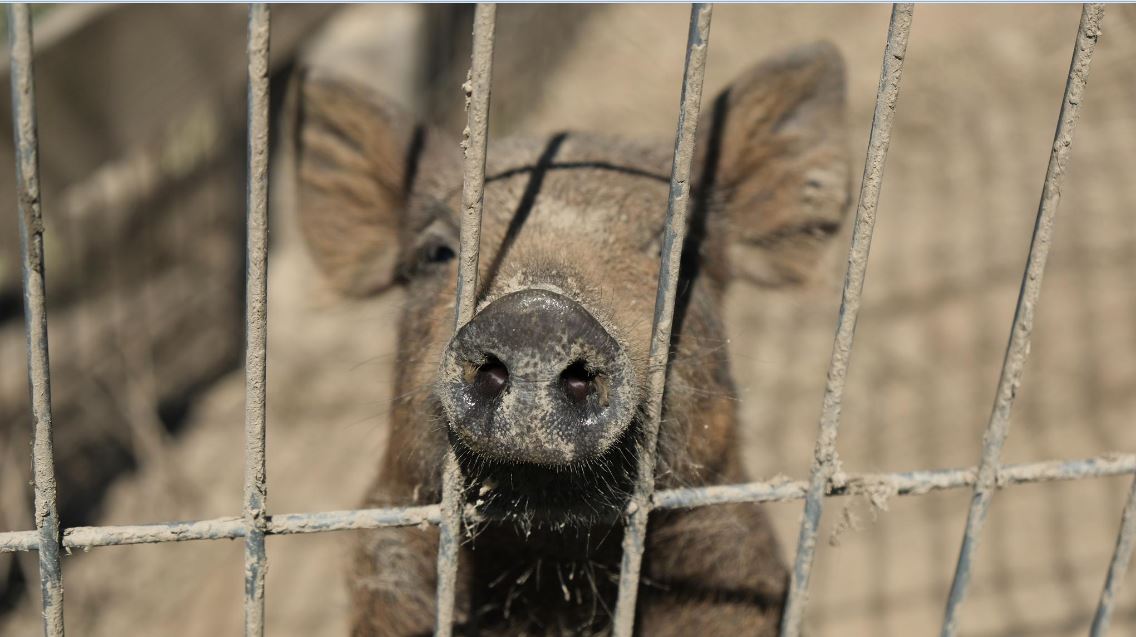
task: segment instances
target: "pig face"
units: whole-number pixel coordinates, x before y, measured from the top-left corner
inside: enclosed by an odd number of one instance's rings
[[[452,447],[460,461],[470,497],[490,515],[544,524],[585,523],[619,512],[630,492],[645,406],[648,352],[669,183],[672,140],[647,143],[569,132],[548,138],[491,140],[487,163],[476,316],[455,334],[453,328],[462,183],[459,144],[439,131],[421,125],[384,98],[331,76],[309,73],[302,81],[297,163],[301,223],[313,256],[335,287],[349,295],[377,294],[395,285],[405,288],[390,442],[382,479],[428,502],[438,498],[441,460]],[[736,479],[734,415],[720,304],[725,287],[738,278],[766,288],[805,281],[823,247],[838,229],[846,207],[848,178],[843,135],[843,66],[834,48],[820,43],[754,67],[702,110],[693,202],[680,279],[660,439],[659,478],[664,486]]]

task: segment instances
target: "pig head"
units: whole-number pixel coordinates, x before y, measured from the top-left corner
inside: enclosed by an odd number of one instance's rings
[[[604,631],[613,594],[610,578],[594,573],[618,562],[618,522],[632,488],[645,409],[648,356],[673,140],[636,141],[571,132],[544,138],[493,139],[488,148],[476,316],[453,333],[461,182],[459,142],[419,122],[380,95],[323,72],[301,78],[296,169],[301,224],[313,257],[334,287],[350,296],[377,295],[397,285],[405,289],[400,325],[372,325],[365,329],[398,330],[399,344],[388,447],[367,502],[373,506],[429,504],[441,498],[440,469],[449,449],[456,451],[465,481],[465,496],[488,520],[467,541],[460,580],[459,616],[491,634],[575,634]],[[703,108],[687,244],[684,249],[660,433],[657,481],[660,488],[744,481],[721,306],[726,287],[741,279],[760,289],[804,283],[845,216],[849,179],[844,136],[844,70],[834,48],[818,43],[756,66]],[[671,585],[667,594],[644,593],[639,608],[644,634],[725,634],[730,626],[777,626],[786,572],[760,507],[748,505],[652,516],[646,576]],[[352,576],[356,635],[400,635],[430,632],[437,532],[392,528],[369,533],[361,542]],[[585,593],[574,595],[562,581],[550,596],[519,573],[550,568],[586,564],[592,577]],[[694,587],[701,592],[688,600],[672,591]],[[707,544],[694,553],[680,548],[694,541]],[[514,582],[494,591],[493,577]]]

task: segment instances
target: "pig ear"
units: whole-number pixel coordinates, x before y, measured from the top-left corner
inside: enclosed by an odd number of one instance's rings
[[[397,105],[368,87],[324,72],[307,70],[300,77],[296,136],[298,206],[301,228],[314,259],[336,289],[348,295],[359,296],[380,292],[397,281],[401,239],[407,225],[406,208],[412,194],[421,187],[423,168],[439,168],[440,158],[449,149],[437,133],[419,125]]]
[[[807,282],[828,241],[836,234],[844,217],[849,197],[849,171],[844,132],[845,71],[841,56],[831,44],[821,43],[803,47],[754,67],[718,96],[700,128],[701,177],[699,190],[709,226],[720,239],[714,244],[725,250],[728,272],[760,285],[776,286]]]

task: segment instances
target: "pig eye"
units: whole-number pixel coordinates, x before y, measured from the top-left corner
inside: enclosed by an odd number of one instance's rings
[[[437,266],[447,263],[455,259],[457,252],[441,237],[430,237],[417,248],[414,261],[410,266],[409,275],[425,274],[436,270]]]
[[[407,279],[422,275],[428,275],[442,272],[445,264],[456,259],[457,254],[456,247],[457,241],[456,232],[448,225],[441,221],[436,220],[418,234],[412,251],[407,254],[408,258],[401,268],[401,276]]]
[[[445,263],[455,258],[455,251],[447,245],[441,244],[427,247],[424,256],[424,260],[429,263]]]

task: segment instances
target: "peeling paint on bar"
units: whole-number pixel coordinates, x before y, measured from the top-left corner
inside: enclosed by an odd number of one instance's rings
[[[30,10],[27,4],[9,5],[9,36],[13,122],[16,153],[16,184],[22,266],[30,400],[34,424],[33,455],[34,490],[34,515],[38,532],[39,564],[44,632],[47,637],[60,637],[64,634],[62,577],[60,559],[60,535],[52,437],[51,395],[44,263],[43,222],[40,196],[38,146],[33,64],[33,37]]]
[[[839,427],[841,407],[853,343],[884,170],[913,13],[913,4],[895,4],[892,11],[857,208],[837,324],[829,367],[810,478],[788,595],[780,632],[782,637],[797,637],[800,633],[825,491],[839,470],[836,444]]]
[[[269,77],[270,10],[267,4],[249,4],[247,60],[248,68],[248,136],[246,323],[245,375],[246,387],[245,412],[245,478],[244,482],[245,568],[245,636],[262,637],[264,633],[266,551],[265,536],[267,525],[266,499],[267,495],[265,450],[266,432],[267,272],[268,228]]]
[[[649,389],[643,441],[638,454],[637,483],[626,513],[621,569],[613,632],[615,637],[631,637],[634,627],[636,603],[652,495],[654,491],[657,444],[670,349],[672,324],[683,244],[686,235],[691,176],[709,40],[712,4],[692,4],[676,134],[666,221],[663,232],[659,275],[648,364],[649,374]]]
[[[475,10],[470,74],[462,88],[466,99],[467,123],[461,144],[463,155],[463,183],[458,270],[455,305],[455,333],[472,318],[476,307],[480,240],[488,135],[490,96],[497,6],[493,3],[479,3]],[[462,477],[455,454],[451,449],[446,456],[441,476],[443,485],[437,571],[435,633],[436,637],[450,637],[452,631],[462,520]]]
[[[1130,564],[1136,542],[1136,479],[1134,479],[1123,514],[1116,544],[1091,628],[1090,637],[1105,637],[1108,631],[1114,603]]]
[[[1105,7],[1098,4],[1085,4],[1082,11],[1064,95],[1027,260],[994,404],[984,436],[978,476],[970,506],[957,564],[944,614],[941,637],[953,637],[958,631],[959,610],[965,597],[970,578],[971,563],[990,505],[1002,448],[1009,431],[1011,409],[1020,384],[1028,357],[1035,309],[1038,301],[1060,197],[1061,181],[1066,171],[1073,134],[1083,99],[1091,60],[1099,37]]]

